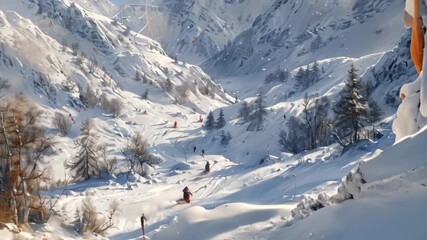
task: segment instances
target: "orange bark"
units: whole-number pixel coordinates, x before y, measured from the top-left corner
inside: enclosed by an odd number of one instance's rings
[[[424,34],[422,25],[422,21],[419,12],[419,0],[414,0],[414,9],[412,25],[412,29],[411,44],[410,49],[411,57],[414,63],[416,69],[418,73],[420,73],[422,69],[423,60],[424,38]]]

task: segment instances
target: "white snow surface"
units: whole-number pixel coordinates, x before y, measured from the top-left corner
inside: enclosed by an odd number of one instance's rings
[[[12,86],[6,97],[22,91],[46,113],[43,124],[56,143],[51,154],[44,159],[44,166],[52,168],[52,181],[62,180],[71,174],[69,167],[76,152],[74,141],[80,133],[80,122],[88,118],[94,118],[100,142],[106,143],[113,155],[122,158],[121,150],[135,133],[141,132],[149,144],[149,151],[165,160],[145,177],[134,174],[131,178],[129,188],[123,175],[108,176],[49,189],[42,194],[58,200],[54,214],[46,225],[32,225],[34,233],[22,232],[15,236],[5,229],[0,229],[0,239],[113,239],[118,240],[143,239],[139,218],[143,212],[147,218],[146,239],[417,239],[425,239],[427,235],[424,225],[427,220],[427,165],[425,145],[427,138],[427,129],[397,134],[399,141],[394,143],[395,137],[389,128],[395,109],[390,106],[382,106],[386,113],[381,129],[385,136],[377,142],[366,142],[349,149],[344,154],[337,144],[294,155],[282,152],[277,144],[277,133],[284,128],[283,115],[300,115],[302,110],[300,104],[305,93],[334,97],[342,87],[350,64],[354,63],[366,81],[376,79],[379,83],[373,94],[379,99],[396,90],[399,83],[405,83],[414,77],[410,74],[400,77],[392,84],[376,76],[379,70],[406,61],[405,54],[394,48],[401,36],[402,29],[394,30],[390,26],[398,21],[397,10],[402,4],[389,0],[385,13],[373,17],[377,23],[383,18],[394,16],[380,27],[385,29],[381,36],[391,36],[380,47],[377,39],[374,46],[363,48],[359,38],[352,38],[357,32],[346,32],[344,36],[355,46],[342,48],[331,55],[328,51],[334,51],[332,44],[320,50],[318,56],[304,55],[299,61],[289,65],[293,74],[301,64],[317,61],[325,70],[320,81],[309,88],[290,96],[293,82],[262,87],[266,97],[269,115],[263,130],[255,133],[246,131],[246,126],[236,118],[241,102],[232,104],[234,94],[241,100],[252,101],[267,70],[220,79],[223,86],[216,85],[199,67],[170,59],[157,41],[141,35],[122,36],[126,26],[111,24],[118,7],[106,0],[89,1],[41,0],[45,5],[40,15],[36,1],[7,1],[0,2],[0,76],[9,79]],[[119,203],[121,212],[114,218],[115,226],[103,236],[79,234],[73,225],[76,211],[85,197],[92,197],[100,214],[106,214],[110,203],[116,199]],[[358,191],[353,200],[337,203],[327,200],[331,205],[313,212],[304,219],[293,219],[291,211],[299,202],[322,196],[335,196],[338,189],[358,167],[366,184],[349,184]],[[121,99],[125,104],[122,114],[116,119],[98,107],[92,109],[80,107],[79,94],[89,86],[108,97]],[[233,137],[227,147],[221,146],[217,130],[206,132],[198,121],[199,114],[205,116],[212,109],[216,116],[222,107],[228,122],[223,131],[229,131]],[[78,66],[70,48],[61,49],[64,42],[78,42],[86,55],[97,59],[100,68],[92,74],[86,65]],[[76,122],[67,136],[61,137],[50,121],[55,112],[71,114]],[[176,105],[175,94],[160,89],[168,77],[176,86],[187,85],[191,88],[187,101]],[[177,204],[186,185],[191,189],[193,196],[190,204]],[[153,84],[137,82],[132,79],[136,70],[144,72]],[[69,75],[76,86],[75,91],[67,92],[62,89]],[[215,98],[203,95],[200,87],[214,85]],[[366,32],[370,40],[379,38],[372,23]],[[272,63],[259,63],[255,69],[268,65],[271,69],[284,59],[273,59]],[[327,6],[338,5],[333,14],[343,7],[339,1],[327,1]],[[47,84],[36,84],[41,73],[49,80]],[[203,172],[206,161],[211,162],[211,172],[207,174]],[[143,100],[139,95],[149,89],[149,100]],[[72,24],[67,24],[64,15],[72,15]],[[238,1],[256,7],[255,1]],[[311,0],[306,12],[317,6]],[[234,10],[222,15],[232,18],[227,14],[242,10],[231,6]],[[363,23],[353,23],[358,30],[363,29]],[[343,39],[337,38],[331,42],[339,45]],[[200,154],[202,149],[207,150],[203,158]],[[211,1],[199,1],[202,6]],[[173,128],[174,121],[178,122],[178,128]],[[196,153],[191,150],[193,145],[197,147]],[[242,24],[240,31],[249,26]],[[252,12],[263,11],[263,7]]]

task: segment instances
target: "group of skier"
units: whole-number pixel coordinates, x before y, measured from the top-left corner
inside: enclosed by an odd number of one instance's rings
[[[182,190],[183,194],[182,202],[186,203],[190,203],[191,196],[193,196],[193,195],[188,186],[184,186],[186,187]],[[143,236],[145,237],[145,221],[147,221],[147,219],[144,214],[143,212],[142,215],[140,219],[142,231]],[[208,161],[207,160],[205,165],[204,172],[205,173],[209,173],[210,171],[210,162]],[[178,123],[179,122],[175,121],[174,122],[173,128],[177,128],[178,127]],[[204,159],[205,150],[203,148],[201,151],[201,155]],[[193,153],[195,153],[197,149],[197,148],[194,144],[193,146]],[[199,118],[199,122],[202,122],[203,120],[202,115],[200,115]]]

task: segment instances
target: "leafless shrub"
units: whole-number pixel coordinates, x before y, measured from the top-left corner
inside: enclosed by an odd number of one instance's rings
[[[95,92],[91,87],[88,87],[86,93],[81,93],[80,98],[83,103],[86,107],[93,108],[98,104],[100,100],[99,99],[98,95]]]
[[[84,233],[87,232],[91,232],[99,234],[103,234],[109,229],[114,226],[113,218],[119,210],[119,203],[115,200],[110,203],[108,216],[103,215],[97,212],[96,206],[94,205],[93,200],[89,197],[85,197],[82,201],[81,215],[79,221],[76,221],[80,232]]]
[[[147,100],[148,98],[148,96],[149,92],[147,88],[141,96],[141,98]]]
[[[190,94],[190,90],[188,86],[189,85],[184,85],[176,87],[176,92],[177,94],[176,98],[176,102],[179,104],[183,104],[187,101]]]
[[[100,102],[101,108],[110,113],[113,114],[114,117],[118,117],[121,113],[123,109],[124,105],[122,101],[120,99],[116,98],[109,100],[107,96],[104,93],[101,97]]]
[[[73,92],[75,91],[77,87],[76,83],[72,80],[70,76],[67,76],[64,86],[64,89],[68,92]]]
[[[100,165],[102,165],[100,167],[102,172],[105,172],[111,175],[114,174],[114,173],[117,169],[118,158],[116,157],[110,157],[112,151],[107,149],[107,148],[106,144],[102,144],[100,150],[100,160],[102,161]]]
[[[71,119],[63,114],[57,112],[54,117],[53,120],[53,125],[65,136],[66,136],[71,128],[72,124],[72,123]]]
[[[1,99],[4,95],[1,94],[2,91],[4,90],[8,90],[10,87],[9,81],[8,80],[1,77],[0,78],[0,97]]]
[[[80,54],[79,53],[76,57],[76,63],[81,66],[83,63],[85,59],[84,55]]]
[[[146,174],[144,167],[144,164],[154,167],[155,164],[159,164],[161,161],[161,159],[149,153],[147,148],[149,144],[143,139],[142,134],[138,133],[132,137],[128,144],[122,151],[123,155],[124,155],[128,162],[129,167],[127,172],[125,173],[127,178],[128,178],[130,174],[134,172],[138,173],[143,176]]]
[[[118,117],[123,109],[124,104],[123,103],[120,99],[116,98],[110,101],[110,105],[109,107],[110,113],[111,113],[115,116],[113,117]]]
[[[88,68],[90,72],[90,73],[94,73],[97,69],[98,67],[98,63],[95,57],[91,57],[88,62]]]
[[[73,43],[70,45],[70,47],[71,49],[73,54],[76,56],[78,55],[79,45],[79,43],[77,42]]]

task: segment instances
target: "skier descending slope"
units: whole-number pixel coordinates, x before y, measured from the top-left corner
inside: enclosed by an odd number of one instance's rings
[[[427,74],[424,73],[423,69],[427,69],[427,58],[426,52],[423,51],[426,40],[426,36],[423,30],[423,26],[427,26],[427,0],[407,0],[403,17],[403,21],[406,27],[412,27],[411,46],[411,56],[415,66],[419,74],[419,76],[414,82],[403,85],[400,92],[402,100],[397,112],[397,117],[393,123],[393,131],[396,135],[396,141],[397,141],[406,136],[415,133],[427,124]]]
[[[143,212],[142,215],[140,219],[141,223],[142,233],[144,237],[145,235],[145,221],[147,221],[146,217],[145,216]]]
[[[209,161],[207,161],[205,167],[205,173],[209,173],[210,171],[210,165]]]
[[[186,203],[190,203],[190,195],[193,196],[191,192],[187,186],[183,189],[183,198]]]

